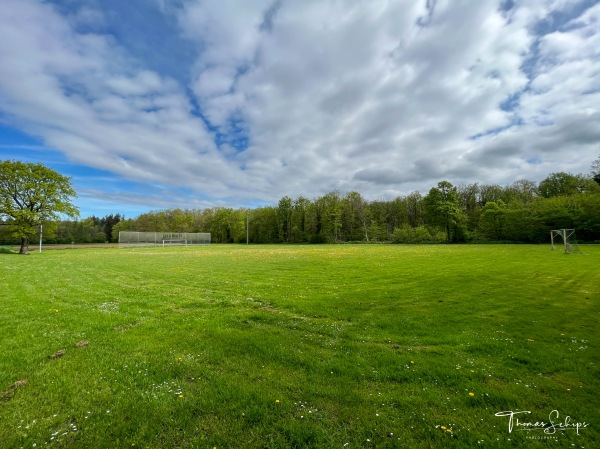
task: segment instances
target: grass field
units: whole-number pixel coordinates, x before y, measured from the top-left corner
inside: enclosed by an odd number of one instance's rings
[[[600,325],[600,247],[581,247],[587,255],[567,255],[544,246],[507,245],[419,246],[381,245],[260,246],[214,246],[194,247],[46,251],[25,256],[0,254],[0,302],[3,314],[0,329],[0,447],[5,448],[435,448],[600,447]],[[495,416],[502,411],[530,411],[514,415],[512,433],[507,416]],[[552,419],[555,427],[538,428]]]

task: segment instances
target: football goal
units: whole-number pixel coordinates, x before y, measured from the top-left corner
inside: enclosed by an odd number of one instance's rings
[[[558,230],[551,230],[551,238],[552,250],[556,249],[555,248],[555,244],[564,246],[564,254],[581,254],[579,247],[575,238],[575,229],[560,229]]]
[[[163,232],[144,232],[122,231],[119,234],[119,247],[138,246],[172,246],[205,245],[211,243],[211,233],[185,233]]]

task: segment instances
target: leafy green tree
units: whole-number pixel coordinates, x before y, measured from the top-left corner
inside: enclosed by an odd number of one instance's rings
[[[111,240],[118,243],[119,237],[119,232],[124,231],[137,231],[136,226],[136,220],[130,219],[122,219],[112,227],[111,234],[112,239]]]
[[[519,179],[521,180],[516,181],[509,186],[505,188],[504,197],[504,202],[509,202],[517,200],[524,204],[527,204],[534,200],[538,195],[538,190],[537,186],[535,182],[524,179]]]
[[[78,243],[101,243],[106,241],[106,236],[103,228],[99,221],[95,216],[76,222],[75,231],[75,236],[74,241]]]
[[[292,219],[293,207],[291,198],[285,196],[279,200],[277,211],[278,222],[279,238],[279,242],[290,242],[291,238],[292,230]]]
[[[430,224],[442,227],[446,231],[447,241],[457,242],[465,239],[464,216],[461,210],[458,197],[457,190],[450,182],[445,181],[441,181],[436,188],[432,188],[424,199],[426,215]]]
[[[342,231],[343,239],[347,241],[364,241],[368,242],[370,238],[371,220],[371,207],[359,192],[353,191],[348,193],[343,197],[342,206]]]
[[[112,230],[115,225],[120,222],[122,218],[120,214],[112,215],[112,214],[104,217],[101,221],[103,228],[105,236],[105,241],[108,242],[114,241],[112,239]]]
[[[480,210],[478,201],[480,190],[478,183],[474,183],[472,184],[459,186],[457,190],[460,205],[466,216],[469,229],[473,230],[477,227],[479,220],[479,216]]]
[[[20,254],[28,253],[29,240],[36,234],[36,227],[47,221],[60,219],[60,214],[75,218],[79,212],[70,199],[77,196],[72,186],[70,178],[64,176],[40,163],[28,163],[7,160],[0,162],[0,218],[6,217],[13,234],[21,240]]]
[[[393,232],[393,228],[389,228],[392,207],[391,206],[391,202],[383,200],[374,200],[369,205],[369,215],[370,219],[369,232],[369,241],[387,241]]]
[[[496,201],[503,198],[504,192],[502,187],[498,185],[482,185],[479,190],[479,205],[483,206],[488,202],[492,201]]]
[[[388,227],[392,230],[391,235],[398,228],[406,224],[408,224],[409,220],[408,215],[408,207],[406,197],[399,196],[392,200],[389,204],[389,208]]]
[[[217,207],[214,214],[209,231],[212,235],[212,239],[216,243],[232,243],[245,241],[245,214],[239,210],[235,210],[231,208]]]
[[[596,184],[590,179],[582,175],[573,175],[569,173],[562,172],[552,173],[538,184],[538,190],[541,196],[545,198],[550,198],[560,196],[566,196],[584,192],[587,191],[592,191],[596,188]]]
[[[535,240],[534,235],[538,232],[533,230],[541,226],[539,221],[534,214],[530,205],[525,205],[518,201],[509,202],[504,212],[504,217],[502,231],[504,239],[519,242],[532,242]]]
[[[506,214],[506,205],[501,199],[496,202],[489,201],[481,210],[480,225],[482,231],[487,238],[495,240],[502,240],[504,237],[504,229]]]
[[[444,232],[442,231],[430,229],[424,226],[412,227],[407,224],[403,224],[403,225],[395,229],[392,235],[392,242],[397,243],[443,243],[446,237]]]
[[[600,244],[600,193],[585,193],[587,194],[577,196],[578,208],[580,213],[576,219],[574,226],[577,231],[577,238],[578,238],[588,241],[595,241]]]
[[[279,236],[278,225],[277,208],[270,206],[263,207],[248,211],[249,213],[249,239],[251,243],[271,243],[276,242]]]
[[[340,241],[342,222],[342,199],[339,191],[336,190],[329,193],[320,198],[323,206],[323,225],[324,229],[333,241],[336,242]]]
[[[295,242],[303,242],[307,240],[306,236],[307,230],[307,226],[308,212],[310,204],[310,200],[300,195],[293,203],[292,226],[292,230]]]
[[[408,219],[409,223],[412,227],[416,227],[420,226],[424,224],[424,215],[423,196],[418,192],[416,191],[409,194],[406,198],[406,202]]]
[[[311,243],[325,243],[327,240],[324,229],[324,225],[326,220],[326,201],[325,197],[319,197],[314,200],[310,209],[311,214],[313,218],[314,226],[311,237],[310,239]]]

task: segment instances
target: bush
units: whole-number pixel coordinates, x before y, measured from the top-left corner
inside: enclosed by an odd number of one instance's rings
[[[315,235],[311,236],[310,241],[311,244],[323,244],[327,242],[327,240],[325,236],[318,234],[320,235]]]
[[[424,226],[419,226],[414,228],[407,224],[395,229],[392,235],[392,239],[393,243],[441,243],[446,241],[445,233],[441,231],[433,229],[431,230]]]

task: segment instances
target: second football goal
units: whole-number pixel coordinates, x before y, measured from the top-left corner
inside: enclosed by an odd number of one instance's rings
[[[121,231],[119,234],[119,246],[149,246],[194,245],[205,245],[211,243],[211,233],[187,233],[165,232],[145,232]]]

